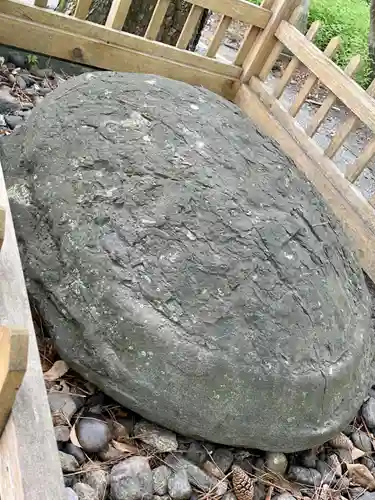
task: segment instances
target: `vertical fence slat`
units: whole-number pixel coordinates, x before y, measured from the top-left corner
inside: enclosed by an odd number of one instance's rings
[[[272,8],[272,15],[265,29],[260,32],[243,64],[243,73],[240,80],[244,83],[248,83],[251,77],[260,73],[264,64],[264,61],[268,58],[277,42],[275,36],[276,31],[282,20],[288,20],[297,6],[299,5],[299,0],[276,0]]]
[[[261,81],[265,81],[275,63],[279,57],[283,49],[283,45],[281,42],[277,41],[274,45],[269,55],[261,69],[259,74],[259,78]],[[293,12],[289,20],[289,24],[296,25],[301,18],[302,14],[302,7],[298,6]]]
[[[158,0],[153,13],[152,17],[148,26],[145,34],[145,38],[155,40],[157,37],[165,16],[171,0]]]
[[[48,3],[48,0],[34,0],[34,4],[35,6],[44,8],[47,7]]]
[[[308,136],[314,135],[317,130],[328,114],[331,108],[337,100],[336,96],[331,91],[312,118],[310,122],[306,128],[306,132]],[[348,64],[345,69],[346,74],[351,76],[359,69],[361,62],[361,57],[358,55],[352,58]]]
[[[253,26],[249,26],[249,27],[246,33],[238,51],[237,52],[234,64],[240,66],[243,64],[256,39],[260,32],[260,28]],[[275,0],[263,0],[260,7],[270,10],[274,4]]]
[[[107,27],[118,30],[122,30],[124,23],[132,2],[132,0],[113,0],[105,25]]]
[[[275,87],[273,94],[278,100],[283,93],[285,88],[291,80],[293,74],[298,67],[300,63],[297,57],[293,56],[291,60],[288,65],[285,69],[283,74],[279,81]],[[310,27],[306,35],[306,40],[313,41],[321,25],[320,21],[315,21]]]
[[[74,16],[75,17],[79,19],[86,19],[87,16],[89,12],[91,6],[92,0],[78,0],[77,4],[75,9]]]
[[[345,173],[345,178],[351,182],[355,182],[371,160],[375,158],[375,137],[369,143],[354,163],[349,167]]]
[[[339,126],[334,136],[325,151],[325,155],[330,158],[333,158],[334,156],[341,147],[350,133],[361,124],[360,120],[353,113],[346,121]],[[367,90],[370,96],[375,96],[375,79],[369,86]],[[374,202],[375,200],[375,194],[374,196]]]
[[[230,16],[223,15],[220,20],[215,31],[214,35],[208,48],[206,54],[207,57],[215,57],[216,54],[220,46],[222,40],[232,20]]]
[[[290,116],[295,117],[303,105],[306,99],[317,82],[318,78],[314,74],[310,74],[301,89],[298,93],[296,97],[289,110]],[[332,38],[323,53],[328,57],[333,57],[340,45],[340,37]]]
[[[204,8],[192,4],[188,17],[182,30],[176,45],[177,48],[184,49],[187,47],[194,34],[197,25],[204,11]]]

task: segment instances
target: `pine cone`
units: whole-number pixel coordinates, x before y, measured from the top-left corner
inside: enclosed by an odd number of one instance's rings
[[[238,466],[234,465],[232,469],[233,473],[232,478],[234,493],[237,499],[238,500],[253,500],[254,494],[254,484],[253,480],[249,477],[245,471]]]

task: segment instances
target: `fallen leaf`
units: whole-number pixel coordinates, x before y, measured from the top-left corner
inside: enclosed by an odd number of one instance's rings
[[[74,445],[80,448],[82,448],[79,442],[78,437],[77,438],[75,427],[76,429],[76,424],[78,423],[78,419],[75,424],[73,426],[70,432],[70,440],[72,443]]]
[[[348,477],[356,484],[370,491],[375,491],[375,479],[369,470],[365,465],[361,464],[346,464],[347,469],[348,473]]]
[[[114,440],[112,440],[112,444],[115,449],[124,453],[138,454],[139,452],[138,448],[136,446],[126,443],[121,443]]]
[[[364,457],[366,454],[367,453],[359,449],[354,447],[351,451],[352,459],[354,461],[359,459],[360,458]]]
[[[53,365],[48,371],[44,373],[44,380],[49,381],[55,381],[62,377],[69,369],[68,365],[62,360],[57,360]]]

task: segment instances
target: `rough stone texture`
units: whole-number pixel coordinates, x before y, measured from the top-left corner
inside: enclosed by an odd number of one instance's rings
[[[88,466],[88,470],[84,471],[82,475],[82,481],[90,486],[95,492],[99,499],[104,499],[107,488],[108,474],[106,470],[103,470],[101,463],[90,462]]]
[[[178,444],[176,434],[169,431],[149,422],[145,421],[141,421],[136,424],[134,429],[134,433],[140,440],[153,447],[157,450],[161,452],[170,452],[178,450]]]
[[[77,461],[73,456],[68,454],[61,451],[58,451],[59,455],[61,467],[63,472],[66,473],[74,472],[78,470],[79,469],[79,465]]]
[[[165,495],[168,490],[168,479],[172,472],[166,465],[162,465],[152,470],[153,478],[153,491],[156,495],[161,496]]]
[[[80,482],[79,482],[74,485],[73,489],[78,496],[78,500],[100,500],[99,496],[97,494],[93,488],[87,484]]]
[[[210,490],[219,483],[218,482],[217,479],[211,477],[199,468],[198,466],[183,458],[171,454],[166,457],[165,462],[169,467],[175,471],[184,470],[187,472],[188,477],[191,484],[197,487],[201,490],[206,492]]]
[[[182,469],[175,472],[169,477],[168,482],[168,492],[170,496],[173,500],[187,500],[190,498],[192,491],[188,478],[188,475],[185,469]]]
[[[112,468],[110,476],[111,496],[114,500],[151,500],[153,492],[152,472],[146,457],[136,456],[125,460],[116,465]]]
[[[372,356],[369,322],[369,299],[363,276],[341,228],[321,198],[272,141],[261,134],[235,106],[205,90],[150,75],[99,73],[73,78],[46,97],[31,116],[23,133],[23,145],[16,155],[9,154],[4,168],[30,294],[39,307],[61,354],[71,366],[125,406],[175,431],[227,444],[281,451],[303,450],[326,441],[353,418],[366,394]]]

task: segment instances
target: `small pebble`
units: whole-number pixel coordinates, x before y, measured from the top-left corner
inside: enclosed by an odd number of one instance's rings
[[[18,53],[12,52],[10,53],[9,53],[7,58],[9,63],[13,64],[15,68],[25,68],[26,66],[26,58],[25,56]]]
[[[26,81],[19,75],[15,76],[16,83],[22,91],[23,90],[27,87]]]
[[[105,494],[107,489],[108,479],[108,473],[102,468],[100,463],[96,462],[90,462],[88,465],[88,470],[83,471],[82,476],[82,481],[90,486],[94,490],[99,499],[105,498]]]
[[[371,452],[372,450],[372,442],[370,438],[366,433],[361,430],[356,430],[351,436],[352,441],[355,446],[359,449],[365,452]]]
[[[305,467],[310,468],[316,468],[317,458],[315,450],[310,450],[301,454],[300,459],[301,464]]]
[[[142,420],[135,425],[134,432],[135,436],[142,441],[149,445],[153,447],[157,450],[164,453],[169,452],[176,451],[178,448],[178,444],[176,434],[172,432],[162,428],[148,421]]]
[[[332,454],[327,457],[327,461],[326,461],[330,469],[335,475],[337,477],[341,477],[342,475],[342,467],[339,459],[336,454]]]
[[[72,488],[68,487],[64,489],[65,495],[65,500],[79,500],[79,499],[77,495]]]
[[[304,467],[296,466],[290,466],[288,473],[288,479],[306,485],[315,487],[320,485],[321,481],[321,475],[318,470]]]
[[[87,416],[81,417],[76,425],[76,435],[83,450],[88,453],[97,453],[106,449],[111,438],[111,434],[108,423],[98,415],[94,414],[88,414]]]
[[[70,442],[65,445],[64,451],[69,454],[75,457],[78,463],[81,465],[87,460],[85,455],[82,449],[81,449]]]
[[[208,459],[208,454],[206,450],[197,442],[193,441],[190,445],[186,453],[186,458],[197,465],[200,466]]]
[[[122,442],[127,442],[129,439],[129,433],[127,428],[119,422],[114,421],[111,423],[112,427],[112,432],[113,438],[115,441]]]
[[[165,458],[165,462],[172,470],[176,471],[180,469],[185,469],[188,475],[190,483],[194,486],[197,486],[201,490],[205,492],[209,491],[216,485],[218,481],[214,478],[211,477],[200,468],[188,460],[182,457],[178,457],[174,455],[170,454]]]
[[[50,392],[48,395],[48,400],[54,423],[54,425],[66,425],[71,419],[76,412],[80,407],[78,400],[73,399],[69,394],[61,392]]]
[[[153,478],[153,489],[154,493],[160,496],[165,495],[168,490],[168,479],[172,472],[167,466],[162,465],[152,470]]]
[[[214,452],[212,456],[213,463],[225,474],[228,472],[234,460],[234,456],[233,454],[229,449],[225,448],[219,448],[214,451]]]
[[[87,484],[80,482],[79,482],[74,485],[73,489],[78,496],[78,500],[101,500],[98,496],[93,488],[92,488]]]
[[[112,500],[149,500],[153,493],[153,481],[152,472],[147,458],[139,456],[135,456],[124,460],[113,467],[110,474],[110,483]]]
[[[371,429],[375,427],[375,397],[371,397],[363,404],[362,409],[362,415],[366,423],[367,427]]]
[[[73,456],[68,454],[61,451],[59,451],[60,464],[62,469],[63,473],[68,473],[77,471],[79,469],[79,465],[77,461]]]
[[[332,470],[330,466],[325,462],[320,460],[319,459],[316,463],[316,468],[319,472],[321,475],[323,484],[330,484],[335,480],[336,476],[334,470]]]
[[[202,467],[208,474],[215,477],[216,478],[221,479],[225,476],[224,474],[215,464],[208,460],[208,461],[205,462]]]
[[[70,437],[70,428],[67,426],[66,426],[59,425],[54,427],[54,430],[56,441],[61,442],[68,442]]]
[[[275,473],[282,475],[284,475],[288,466],[288,461],[286,456],[284,453],[270,452],[266,454],[265,468]]]
[[[109,445],[107,449],[102,451],[98,453],[99,458],[104,462],[115,460],[123,457],[123,452],[120,451],[115,448],[111,445]]]
[[[171,474],[171,475],[168,479],[168,492],[170,496],[173,500],[185,500],[189,499],[192,492],[192,489],[189,482],[187,473],[185,469],[181,469]]]
[[[375,466],[374,461],[372,458],[368,457],[364,457],[360,459],[360,463],[364,464],[371,472],[374,467]]]

